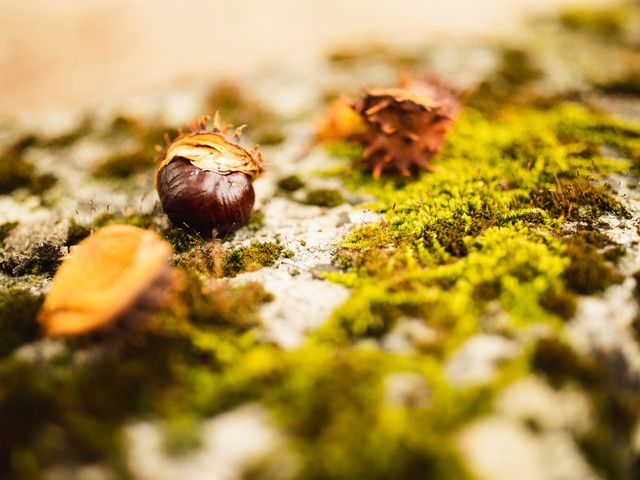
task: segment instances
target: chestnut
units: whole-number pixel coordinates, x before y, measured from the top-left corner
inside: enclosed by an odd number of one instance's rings
[[[217,113],[214,118],[212,130],[205,127],[209,117],[203,117],[192,127],[190,133],[182,133],[173,141],[168,140],[166,149],[161,149],[162,156],[159,160],[156,178],[156,186],[162,207],[174,226],[194,231],[206,238],[227,234],[248,223],[255,201],[255,195],[252,182],[263,169],[262,155],[257,150],[257,146],[250,150],[246,150],[239,144],[242,127],[236,129],[232,139],[227,134],[229,126],[221,121]]]

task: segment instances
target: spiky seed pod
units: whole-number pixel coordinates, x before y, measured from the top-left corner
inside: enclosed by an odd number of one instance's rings
[[[373,89],[365,91],[363,97],[352,107],[362,118],[366,126],[366,132],[352,136],[364,146],[363,159],[366,167],[376,179],[383,173],[399,173],[406,176],[413,174],[419,169],[433,171],[434,167],[429,160],[440,151],[446,134],[452,126],[460,106],[456,96],[453,91],[433,81],[428,81],[422,88],[424,93],[417,89],[410,90],[401,88]]]
[[[232,138],[227,135],[230,127],[221,121],[217,113],[211,129],[205,128],[209,117],[204,117],[190,127],[190,133],[181,133],[172,142],[167,135],[165,148],[160,150],[156,180],[156,186],[163,209],[175,226],[195,231],[207,238],[220,234],[224,235],[248,223],[255,201],[255,195],[252,182],[263,169],[262,155],[255,146],[251,151],[245,149],[238,143],[244,126],[235,130]]]
[[[78,244],[56,272],[38,317],[39,321],[47,335],[60,336],[73,336],[118,329],[128,323],[140,320],[170,302],[180,285],[179,275],[168,263],[172,252],[170,245],[154,232],[128,225],[111,225],[101,229]]]

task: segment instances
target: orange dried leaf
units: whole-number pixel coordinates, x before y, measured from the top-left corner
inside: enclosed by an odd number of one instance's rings
[[[165,294],[175,280],[168,263],[172,252],[170,245],[153,232],[127,225],[110,225],[98,231],[78,244],[57,271],[38,317],[47,335],[69,336],[82,334],[97,330],[110,324],[125,315],[143,299],[146,304],[160,304],[158,297],[149,302],[148,293],[153,290],[154,295]],[[162,285],[161,289],[150,287]]]

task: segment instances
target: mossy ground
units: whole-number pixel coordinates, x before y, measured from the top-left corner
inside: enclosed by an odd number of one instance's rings
[[[467,105],[436,161],[438,171],[413,178],[385,178],[380,181],[347,166],[336,174],[349,188],[377,199],[367,206],[382,214],[380,223],[359,227],[337,246],[336,270],[324,276],[351,289],[350,299],[299,347],[285,350],[264,337],[258,307],[273,298],[259,283],[238,284],[221,279],[268,266],[291,254],[286,245],[273,240],[226,247],[169,226],[159,212],[96,215],[88,225],[73,223],[65,245],[74,245],[94,229],[113,223],[126,223],[160,232],[174,248],[173,264],[185,274],[180,301],[141,326],[135,341],[83,339],[69,341],[51,358],[27,353],[44,347],[35,317],[43,296],[25,288],[0,289],[0,319],[7,333],[0,347],[0,478],[39,478],[51,465],[107,463],[122,479],[129,475],[123,427],[132,421],[149,418],[165,425],[165,447],[171,455],[185,455],[200,446],[198,425],[203,420],[252,400],[267,406],[301,460],[298,479],[474,478],[454,445],[457,432],[474,419],[493,411],[493,400],[504,385],[535,372],[545,376],[552,385],[577,384],[589,394],[595,407],[596,426],[575,440],[595,470],[609,478],[621,478],[633,471],[632,430],[639,416],[640,391],[611,358],[586,358],[564,341],[566,323],[573,316],[580,296],[598,294],[621,279],[615,263],[626,252],[607,235],[601,217],[607,214],[623,220],[631,215],[605,182],[610,173],[638,175],[640,166],[640,126],[618,121],[578,103],[545,98],[530,87],[543,73],[528,52],[510,48],[501,52],[502,63],[467,98]],[[483,332],[519,341],[523,351],[499,367],[491,381],[461,389],[451,384],[444,366],[461,345]],[[209,106],[227,113],[237,123],[274,119],[234,86],[222,85],[211,91]],[[384,338],[409,319],[434,330],[437,340],[402,353],[386,350]],[[414,65],[417,59],[375,50],[362,57],[349,52],[332,58],[343,68],[375,58],[397,65]],[[145,151],[158,132],[124,116],[112,125],[117,134],[141,136]],[[561,18],[569,29],[610,31],[617,18],[599,20],[574,14]],[[423,382],[423,391],[398,396],[391,388],[393,378],[409,374]],[[361,155],[361,147],[342,142],[326,149],[348,163]],[[108,164],[108,175],[126,178],[139,170],[123,159]],[[316,204],[331,208],[344,201],[337,191],[318,191]],[[280,190],[295,191],[304,183],[291,176],[280,183]],[[526,336],[531,327],[543,325],[548,338]],[[487,320],[496,309],[504,314],[500,323]],[[0,235],[9,235],[14,224],[3,224]],[[256,215],[252,229],[259,230],[263,219]]]

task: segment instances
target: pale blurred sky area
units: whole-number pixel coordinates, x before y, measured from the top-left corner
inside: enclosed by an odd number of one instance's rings
[[[524,18],[553,11],[565,5],[599,5],[615,2],[608,0],[261,0],[0,0],[0,115],[6,116],[49,105],[81,105],[104,97],[185,80],[206,81],[248,74],[268,68],[301,69],[334,48],[371,43],[394,45],[422,44],[476,36],[508,35],[520,26]]]

